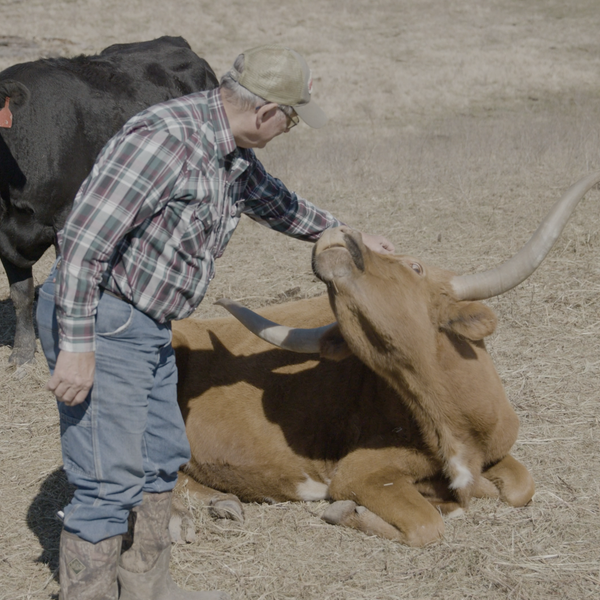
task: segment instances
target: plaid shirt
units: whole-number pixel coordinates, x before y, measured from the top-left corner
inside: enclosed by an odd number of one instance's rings
[[[140,310],[160,322],[188,317],[200,303],[214,274],[214,260],[221,256],[243,213],[275,230],[300,239],[315,241],[325,229],[341,224],[333,216],[291,192],[277,179],[267,174],[252,150],[236,147],[218,90],[188,95],[156,105],[135,116],[108,142],[76,196],[73,209],[57,239],[62,259],[57,276],[56,303],[61,349],[74,352],[95,350],[95,315],[101,287],[125,297]]]

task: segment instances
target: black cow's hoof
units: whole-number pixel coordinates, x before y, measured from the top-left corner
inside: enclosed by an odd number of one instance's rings
[[[11,354],[8,359],[8,362],[11,367],[19,367],[29,363],[34,364],[35,362],[35,350],[32,351],[27,349],[18,348],[14,348]]]

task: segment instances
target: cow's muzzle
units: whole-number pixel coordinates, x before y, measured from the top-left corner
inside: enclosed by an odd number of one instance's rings
[[[364,253],[365,249],[360,232],[351,229],[345,226],[326,230],[314,247],[312,262],[313,271],[317,277],[327,284],[337,279],[352,275],[355,269],[364,273],[365,267]]]

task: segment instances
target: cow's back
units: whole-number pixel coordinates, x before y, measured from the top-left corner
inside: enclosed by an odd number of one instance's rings
[[[90,171],[100,150],[129,118],[151,105],[192,92],[216,87],[217,79],[209,65],[192,51],[183,39],[166,37],[147,42],[111,46],[97,56],[45,59],[13,66],[0,73],[0,105],[4,105],[5,97],[16,96],[10,106],[14,118],[12,128],[0,130],[0,194],[2,198],[2,227],[8,227],[7,220],[12,219],[11,233],[22,225],[29,233],[22,231],[12,239],[12,248],[2,248],[3,253],[14,251],[9,257],[18,265],[17,258],[22,258],[22,266],[36,261],[53,240],[55,233],[63,224],[79,186]],[[19,93],[23,85],[28,91],[26,99]],[[25,226],[28,216],[35,215],[35,219]]]

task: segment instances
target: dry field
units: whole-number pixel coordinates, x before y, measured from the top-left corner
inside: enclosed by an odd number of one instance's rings
[[[302,125],[274,142],[261,156],[268,168],[288,185],[356,227],[388,236],[401,251],[465,274],[491,266],[514,254],[561,192],[581,176],[600,167],[600,13],[597,0],[266,0],[171,0],[0,0],[0,68],[42,56],[93,53],[112,43],[150,39],[164,34],[183,35],[220,75],[240,51],[268,40],[284,41],[304,54],[314,69],[316,99],[332,117],[326,128],[315,132]],[[444,542],[420,550],[322,523],[323,503],[247,505],[244,525],[212,520],[202,507],[193,507],[199,531],[199,543],[174,548],[173,573],[178,582],[192,589],[222,588],[238,599],[416,600],[600,598],[600,408],[598,382],[600,371],[600,191],[592,190],[582,202],[547,260],[525,284],[489,303],[499,314],[499,328],[487,343],[522,425],[514,454],[530,468],[538,488],[531,505],[517,510],[495,501],[474,501],[465,516],[448,521]],[[54,516],[70,494],[62,477],[57,413],[51,395],[43,389],[48,375],[43,359],[12,372],[6,366],[14,332],[14,318],[3,273],[0,293],[0,600],[56,598],[58,523]],[[213,286],[196,317],[221,315],[213,300],[226,295],[254,307],[325,292],[310,270],[310,246],[244,221],[221,262]],[[35,268],[36,283],[42,283],[52,258],[50,253]]]

